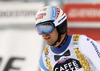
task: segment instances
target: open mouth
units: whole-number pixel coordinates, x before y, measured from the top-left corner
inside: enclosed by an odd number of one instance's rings
[[[45,37],[45,40],[49,40],[51,38],[49,37]]]

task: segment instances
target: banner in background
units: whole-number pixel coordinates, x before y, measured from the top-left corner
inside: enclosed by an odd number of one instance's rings
[[[43,41],[41,37],[39,37],[39,36],[35,30],[34,31],[34,26],[31,30],[31,28],[27,30],[27,28],[25,29],[18,29],[22,27],[22,28],[26,27],[24,26],[25,24],[29,25],[30,23],[33,24],[34,24],[34,18],[36,14],[37,11],[45,5],[43,2],[33,2],[35,3],[23,2],[17,3],[13,2],[9,3],[11,2],[3,2],[1,3],[0,4],[0,71],[39,71],[39,60],[41,52],[43,49]],[[2,29],[2,27],[3,24],[4,27],[3,28],[6,28],[6,29]],[[20,27],[18,28],[16,30],[16,27]],[[16,25],[21,24],[18,26]],[[8,27],[7,29],[6,27]],[[12,24],[14,25],[11,25]]]
[[[86,35],[88,37],[92,38],[93,40],[100,41],[100,28],[68,28],[68,32],[69,30],[68,34],[77,34]]]
[[[0,3],[0,24],[13,24],[18,23],[25,24],[34,23],[35,18],[34,20],[34,18],[38,10],[40,10],[40,8],[41,8],[45,5],[44,2],[34,2],[30,3],[28,2],[24,2],[12,3],[8,2],[10,3]]]
[[[79,21],[86,22],[100,22],[100,4],[97,4],[93,3],[95,4],[89,3],[65,3],[63,7],[64,13],[65,11],[68,17],[68,21],[70,22],[75,21],[75,22]]]
[[[39,69],[39,60],[41,52],[43,48],[43,41],[41,37],[39,37],[39,36],[35,30],[34,31],[32,30],[18,30],[11,29],[7,30],[3,30],[1,31],[0,29],[0,71],[38,71]]]
[[[67,16],[68,20],[67,18],[68,22],[69,34],[82,34],[87,36],[97,41],[100,41],[100,36],[99,38],[100,34],[100,4],[94,3],[64,3],[63,8],[64,12],[66,13],[68,17]]]

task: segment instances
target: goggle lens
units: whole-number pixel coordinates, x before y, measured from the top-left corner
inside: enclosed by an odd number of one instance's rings
[[[54,26],[53,23],[49,22],[44,22],[46,23],[41,23],[36,25],[36,29],[39,35],[43,35],[41,34],[44,33],[48,34],[54,30]]]

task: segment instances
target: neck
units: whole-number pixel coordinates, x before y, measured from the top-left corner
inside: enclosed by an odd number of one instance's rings
[[[66,36],[66,34],[62,34],[61,37],[61,39],[59,43],[58,41],[54,47],[56,48],[60,48],[62,46],[59,46],[63,44],[62,43],[64,40]]]

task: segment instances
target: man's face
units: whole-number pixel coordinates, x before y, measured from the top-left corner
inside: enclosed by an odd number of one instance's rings
[[[58,33],[56,27],[52,32],[48,34],[44,33],[42,33],[42,36],[45,41],[48,45],[52,45],[57,41],[58,37]]]

